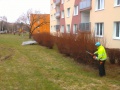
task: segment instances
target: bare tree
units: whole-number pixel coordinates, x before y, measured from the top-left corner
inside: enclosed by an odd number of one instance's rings
[[[40,11],[34,11],[33,13],[32,9],[29,9],[26,14],[22,14],[18,19],[17,22],[21,22],[27,25],[27,27],[29,31],[29,37],[30,39],[33,33],[37,28],[42,26],[43,25],[51,23],[46,20],[47,15],[45,14],[41,14]],[[35,24],[38,22],[39,22],[39,24]]]
[[[5,16],[1,16],[0,19],[0,31],[5,31],[6,33],[7,29],[7,17]]]
[[[0,21],[3,21],[7,22],[7,17],[5,16],[0,16]]]

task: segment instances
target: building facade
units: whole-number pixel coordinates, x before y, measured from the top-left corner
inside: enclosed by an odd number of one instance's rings
[[[41,33],[50,33],[50,14],[31,14],[30,21],[31,32],[32,34]]]
[[[120,0],[51,0],[51,7],[50,18],[51,16],[50,23],[51,23],[50,26],[51,33],[71,33],[75,34],[79,32],[79,31],[86,32],[92,31],[95,33],[95,37],[98,38],[102,39],[104,38],[106,42],[106,47],[111,48],[120,48]]]
[[[120,48],[120,0],[92,0],[92,8],[90,12],[90,16],[91,28],[93,30],[95,30],[95,36],[101,38],[105,38],[106,42],[106,46],[110,48]]]
[[[78,29],[79,29],[79,25],[81,21],[80,16],[79,9],[78,11],[79,7],[80,0],[51,0],[51,21],[50,19],[51,25],[51,32],[53,33],[57,32],[64,33],[77,33]]]

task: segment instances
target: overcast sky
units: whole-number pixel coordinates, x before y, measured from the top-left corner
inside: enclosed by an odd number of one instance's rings
[[[10,22],[15,22],[18,18],[18,17],[24,13],[25,13],[29,10],[27,9],[31,9],[39,11],[42,13],[50,13],[50,0],[0,0],[0,16],[6,16],[7,17],[7,21]]]

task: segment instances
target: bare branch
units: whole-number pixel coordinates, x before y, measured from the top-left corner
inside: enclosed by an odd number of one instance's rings
[[[30,38],[33,33],[37,28],[42,26],[43,25],[50,23],[50,22],[47,21],[47,14],[41,14],[40,11],[34,11],[31,9],[29,9],[26,14],[22,14],[18,19],[17,22],[21,23],[21,22],[26,24],[29,29]],[[38,25],[38,23],[39,23],[39,24]],[[35,25],[36,25],[36,26],[35,27]]]

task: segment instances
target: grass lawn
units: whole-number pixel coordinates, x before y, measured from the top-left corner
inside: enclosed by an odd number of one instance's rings
[[[98,70],[93,69],[87,65],[83,65],[79,64],[72,59],[68,57],[65,57],[61,54],[55,49],[48,49],[45,47],[37,45],[31,45],[21,46],[22,42],[28,40],[28,37],[8,34],[0,34],[0,90],[120,90],[120,67],[116,67],[113,65],[106,65],[106,70],[107,76],[102,78],[98,76]]]

